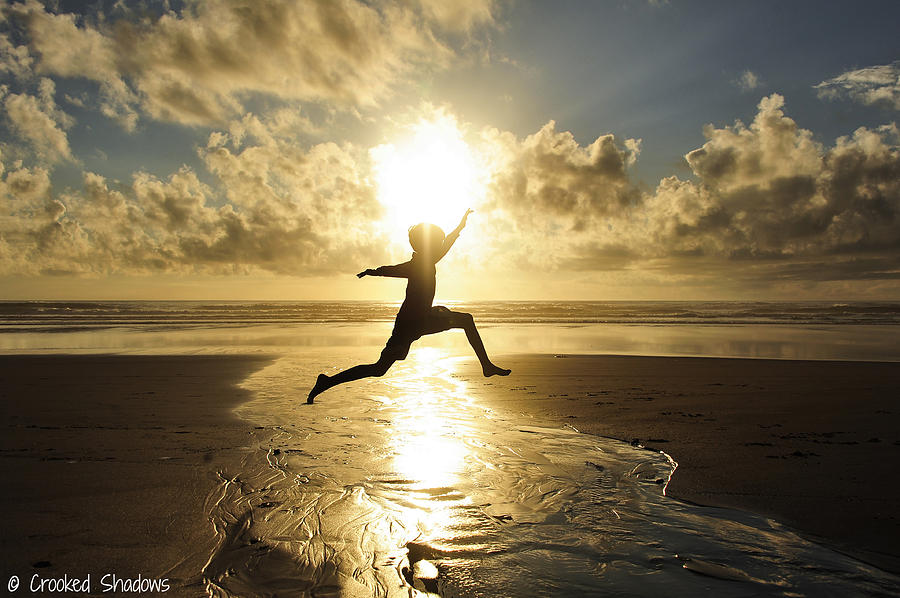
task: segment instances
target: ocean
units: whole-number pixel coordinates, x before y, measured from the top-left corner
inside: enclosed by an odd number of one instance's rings
[[[657,325],[694,324],[743,325],[761,324],[836,325],[900,324],[900,302],[707,302],[651,301],[605,302],[591,301],[490,301],[486,302],[446,302],[447,307],[471,312],[480,323],[499,324],[634,324]],[[392,321],[400,303],[360,301],[338,302],[315,301],[255,302],[227,301],[96,301],[74,302],[32,301],[0,301],[0,326],[4,332],[20,328],[139,326],[201,325],[284,324],[339,322],[348,323]]]
[[[448,308],[472,312],[491,353],[544,353],[657,355],[760,358],[900,361],[900,303],[886,302],[537,302],[447,302]],[[71,352],[176,352],[191,353],[265,351],[279,352],[298,347],[321,346],[378,347],[387,339],[398,303],[375,302],[100,301],[96,302],[0,301],[0,353]],[[462,331],[423,338],[418,346],[441,347],[455,356],[469,353]]]

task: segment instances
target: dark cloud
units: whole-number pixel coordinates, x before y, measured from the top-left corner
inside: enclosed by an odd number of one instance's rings
[[[796,282],[859,281],[900,280],[900,257],[894,256],[863,256],[824,261],[798,261],[772,266],[767,273],[767,278],[774,281],[781,280],[787,280]]]
[[[601,244],[594,242],[588,242],[574,247],[570,256],[562,258],[560,266],[562,270],[585,271],[595,271],[599,270],[610,271],[624,270],[641,261],[640,253],[633,248],[622,244],[611,243]]]
[[[882,267],[881,256],[892,255],[900,248],[900,152],[896,125],[873,129],[861,128],[826,148],[785,114],[783,97],[775,94],[762,99],[752,123],[720,128],[709,126],[703,131],[708,141],[685,157],[694,177],[688,180],[676,177],[664,178],[653,192],[638,192],[626,169],[634,154],[627,148],[636,142],[617,143],[612,136],[603,136],[588,146],[579,146],[570,134],[557,132],[552,123],[523,141],[494,132],[492,138],[508,157],[492,183],[493,202],[512,223],[492,229],[493,238],[517,234],[519,243],[495,241],[492,246],[497,260],[510,251],[521,253],[514,263],[529,263],[537,267],[589,271],[668,269],[674,277],[681,271],[699,277],[698,268],[749,285],[748,278],[797,280],[805,273],[814,281],[893,279],[892,269]],[[738,262],[742,273],[732,272]]]
[[[504,155],[504,163],[495,175],[490,192],[493,207],[505,210],[516,216],[519,223],[525,218],[534,225],[546,220],[558,225],[569,219],[569,225],[582,229],[587,221],[617,213],[637,199],[639,193],[627,175],[627,167],[639,154],[639,140],[628,140],[618,144],[613,135],[603,135],[586,147],[580,146],[570,132],[557,132],[552,120],[536,133],[527,137],[520,142],[507,133],[488,131],[485,137],[493,144],[501,148]]]
[[[585,264],[586,260],[578,257],[576,246],[596,243],[595,232],[603,229],[608,218],[628,210],[640,199],[638,189],[628,177],[628,167],[639,154],[640,140],[628,139],[620,142],[612,135],[601,136],[586,146],[581,146],[569,131],[558,132],[554,122],[550,121],[535,133],[521,140],[509,133],[490,129],[483,132],[482,137],[496,161],[484,211],[494,211],[494,216],[487,225],[487,240],[481,249],[492,254],[491,260],[517,267],[526,264],[542,268],[559,268],[571,263]]]
[[[758,114],[749,128],[739,123],[724,129],[707,128],[705,145],[686,156],[698,182],[666,179],[646,201],[647,217],[657,232],[660,251],[701,248],[706,255],[813,256],[892,249],[900,243],[900,152],[897,147],[897,128],[892,125],[875,130],[860,128],[852,136],[839,138],[833,147],[825,148],[814,142],[810,132],[799,128],[794,121],[784,115],[782,98],[774,94],[760,102]]]

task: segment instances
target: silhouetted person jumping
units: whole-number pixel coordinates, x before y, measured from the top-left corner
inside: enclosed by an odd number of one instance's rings
[[[411,259],[405,263],[368,269],[356,275],[360,278],[367,276],[382,276],[408,279],[406,295],[397,315],[392,333],[377,362],[370,364],[358,365],[332,376],[320,374],[307,399],[307,403],[313,403],[315,397],[333,386],[367,377],[383,376],[396,361],[405,359],[413,342],[423,336],[457,328],[464,328],[468,340],[482,365],[484,376],[509,375],[511,370],[498,367],[490,361],[471,314],[452,311],[442,306],[432,306],[436,285],[436,264],[450,249],[464,227],[472,210],[467,210],[456,229],[446,236],[440,228],[433,224],[421,223],[409,228],[409,241],[414,251]]]

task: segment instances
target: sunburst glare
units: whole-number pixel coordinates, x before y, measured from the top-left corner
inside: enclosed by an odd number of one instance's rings
[[[484,197],[487,178],[487,169],[477,153],[465,140],[456,118],[440,110],[429,118],[422,118],[412,127],[407,135],[395,142],[374,147],[371,151],[380,202],[387,208],[386,226],[392,229],[407,227],[418,222],[431,222],[448,230],[453,227],[467,208],[477,206]]]

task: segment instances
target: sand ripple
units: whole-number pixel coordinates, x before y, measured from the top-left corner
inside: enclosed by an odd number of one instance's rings
[[[203,572],[210,596],[422,596],[557,596],[561,595],[686,596],[705,595],[727,596],[884,595],[900,589],[897,578],[807,541],[773,522],[753,515],[684,504],[665,497],[664,488],[676,466],[668,456],[611,440],[544,426],[522,414],[494,412],[475,403],[454,373],[455,361],[425,347],[385,377],[326,392],[314,407],[300,407],[306,389],[297,389],[326,365],[306,356],[284,357],[246,382],[259,398],[242,407],[239,415],[274,432],[265,444],[248,449],[240,471],[220,471],[220,480],[206,501],[219,543]]]

